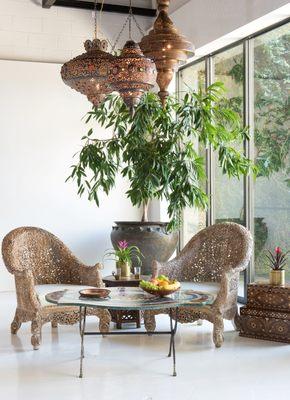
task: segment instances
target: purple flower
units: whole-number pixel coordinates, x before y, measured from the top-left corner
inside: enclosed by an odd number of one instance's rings
[[[119,248],[123,250],[127,248],[128,246],[128,242],[125,240],[121,241],[119,241],[118,244]]]

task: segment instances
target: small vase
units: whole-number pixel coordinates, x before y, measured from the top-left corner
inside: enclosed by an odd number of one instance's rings
[[[117,263],[117,267],[121,268],[121,277],[125,278],[129,278],[131,273],[131,264],[127,262],[126,263],[118,262]]]
[[[285,285],[285,270],[273,270],[271,271],[270,272],[270,284],[273,285],[281,286]]]

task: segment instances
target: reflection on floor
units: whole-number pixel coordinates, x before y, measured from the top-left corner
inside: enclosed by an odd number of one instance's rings
[[[82,380],[77,377],[79,362],[79,338],[77,325],[70,327],[62,326],[54,330],[47,324],[43,330],[43,342],[39,351],[33,351],[30,342],[29,324],[23,324],[17,336],[10,336],[9,329],[15,306],[15,293],[0,293],[0,378],[1,398],[12,400],[29,400],[33,399],[50,400],[159,400],[163,399],[172,400],[233,400],[273,400],[280,397],[287,398],[290,388],[290,345],[240,338],[233,329],[230,323],[226,323],[224,347],[215,350],[211,338],[211,325],[207,323],[200,326],[190,324],[179,326],[177,337],[177,378],[170,376],[172,366],[171,360],[166,357],[168,349],[168,338],[163,336],[133,336],[129,337],[123,336],[102,338],[86,337],[86,356],[84,364],[84,376]],[[167,328],[168,321],[165,315],[158,319],[158,328]],[[95,320],[89,317],[88,328],[95,329]]]

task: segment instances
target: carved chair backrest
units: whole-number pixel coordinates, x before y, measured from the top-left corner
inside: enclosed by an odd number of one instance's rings
[[[79,267],[83,265],[57,237],[50,233],[42,229],[34,227],[22,227],[13,230],[5,236],[2,245],[2,253],[5,264],[9,272],[16,275],[25,271],[30,271],[33,275],[35,284],[55,284],[60,283],[71,284],[75,284],[79,283],[77,277],[74,273]]]
[[[247,267],[249,262],[252,250],[252,238],[250,232],[242,226],[234,223],[221,223],[206,228],[197,233],[187,244],[175,259],[161,265],[159,272],[166,274],[181,281],[194,281],[198,282],[207,281],[219,281],[223,273],[232,270],[241,271]]]

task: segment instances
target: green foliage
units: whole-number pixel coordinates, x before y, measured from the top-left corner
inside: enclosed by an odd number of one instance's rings
[[[123,241],[119,241],[118,244],[117,248],[115,251],[114,249],[106,251],[104,257],[110,260],[110,256],[115,261],[119,263],[128,263],[132,266],[132,261],[134,258],[141,267],[142,263],[141,257],[144,257],[140,250],[137,246],[129,246],[127,242],[125,240]]]
[[[256,157],[255,162],[259,171],[257,176],[269,177],[274,173],[280,171],[286,173],[285,182],[290,188],[290,155],[290,146],[289,123],[290,112],[289,103],[289,93],[290,71],[289,52],[290,34],[285,34],[261,43],[255,47],[254,80],[255,78],[255,128],[254,137],[256,149]],[[243,61],[243,56],[234,58],[234,64],[229,74],[238,84],[244,80]],[[236,97],[231,100],[233,108],[238,111],[236,106],[242,101],[242,97]]]
[[[87,191],[89,200],[94,200],[99,206],[99,192],[104,191],[107,195],[113,187],[118,171],[130,181],[130,187],[126,194],[134,205],[139,206],[153,199],[167,199],[170,220],[169,229],[175,229],[180,225],[180,213],[185,206],[192,207],[207,208],[207,195],[201,188],[201,181],[205,179],[205,170],[204,159],[198,154],[194,145],[194,141],[202,143],[207,149],[210,145],[218,152],[219,162],[224,173],[231,177],[239,177],[255,169],[249,160],[234,148],[233,143],[242,142],[247,136],[247,131],[241,127],[239,116],[227,106],[222,83],[214,83],[204,92],[188,92],[181,101],[169,96],[165,108],[161,105],[158,96],[152,93],[146,93],[132,116],[120,97],[111,94],[100,107],[89,112],[86,121],[94,120],[105,128],[111,127],[114,133],[111,139],[104,140],[98,139],[91,128],[83,139],[83,147],[78,156],[78,163],[72,166],[72,172],[68,179],[76,179],[79,196]]]

